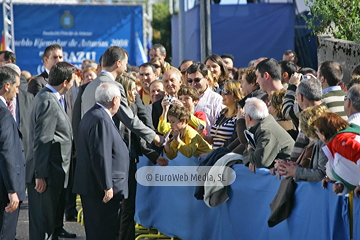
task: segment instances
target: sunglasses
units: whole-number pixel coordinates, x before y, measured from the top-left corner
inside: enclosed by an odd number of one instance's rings
[[[202,79],[203,78],[198,78],[192,79],[188,78],[190,79],[187,79],[187,82],[191,84],[193,81],[197,83],[199,83]]]
[[[220,95],[231,95],[232,93],[228,91],[223,89],[223,91],[222,89],[220,93],[222,94]]]
[[[188,71],[185,69],[184,69],[180,71],[182,72],[180,73],[184,74]]]
[[[156,68],[160,68],[162,66],[156,65],[158,64],[154,64],[152,65]]]

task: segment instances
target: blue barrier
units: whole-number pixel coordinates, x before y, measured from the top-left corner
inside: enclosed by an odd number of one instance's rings
[[[218,207],[212,208],[207,207],[203,201],[197,200],[193,197],[195,187],[146,187],[138,184],[136,202],[136,210],[135,221],[146,227],[155,227],[162,233],[172,237],[177,236],[184,240],[199,239],[272,239],[277,240],[302,239],[350,239],[348,213],[348,198],[340,197],[331,192],[331,186],[323,190],[320,182],[299,182],[295,194],[296,201],[290,217],[286,220],[272,228],[268,227],[267,220],[270,215],[269,205],[278,190],[280,181],[274,176],[270,175],[268,169],[258,169],[256,174],[251,173],[247,168],[241,164],[233,165],[237,178],[228,191],[230,198],[227,202]],[[198,165],[196,158],[190,159],[178,158],[168,165]],[[152,165],[150,161],[142,157],[137,167]],[[355,234],[360,237],[360,232]],[[355,207],[360,208],[359,203]]]

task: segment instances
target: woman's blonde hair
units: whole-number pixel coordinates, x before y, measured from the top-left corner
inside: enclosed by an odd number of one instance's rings
[[[224,86],[224,90],[228,91],[229,92],[239,101],[244,98],[241,87],[241,83],[239,81],[231,80],[232,81],[227,81]],[[237,106],[239,104],[236,104],[236,108],[232,114],[232,116],[236,116],[238,111],[238,107]],[[222,113],[226,113],[228,109],[226,106],[222,112]]]
[[[303,133],[309,138],[319,139],[316,133],[315,132],[316,129],[314,124],[315,120],[316,120],[325,113],[330,111],[323,105],[316,105],[318,106],[309,107],[302,111],[299,117],[300,125],[300,127]]]
[[[128,73],[120,75],[116,79],[116,81],[123,85],[128,104],[129,105],[133,102],[135,102],[135,100],[132,94],[132,86],[133,82],[135,84],[136,81],[133,75],[131,74],[126,74]]]

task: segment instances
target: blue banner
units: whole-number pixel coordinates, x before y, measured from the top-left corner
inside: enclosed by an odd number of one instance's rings
[[[23,5],[13,4],[14,19],[15,41],[15,51],[17,58],[17,63],[22,70],[27,70],[34,74],[40,74],[43,70],[43,65],[41,57],[45,48],[49,45],[54,44],[58,44],[63,47],[64,57],[64,61],[71,63],[80,68],[81,64],[84,59],[91,59],[97,62],[105,50],[111,46],[119,46],[127,50],[129,54],[129,63],[136,66],[136,49],[137,47],[136,36],[141,40],[143,39],[143,31],[142,6],[128,6],[76,5]]]
[[[212,53],[220,55],[225,54],[232,54],[235,58],[234,65],[236,68],[247,67],[250,61],[262,57],[270,57],[278,60],[282,60],[282,56],[285,51],[290,49],[294,50],[294,8],[293,4],[287,3],[259,3],[255,4],[224,5],[214,4],[211,5],[211,25],[212,47]],[[197,61],[201,61],[200,30],[200,6],[198,5],[185,13],[184,20],[185,35],[186,43],[183,52],[183,59],[179,59],[178,38],[178,15],[173,15],[172,20],[172,66],[179,66],[180,62],[185,59],[190,59]]]

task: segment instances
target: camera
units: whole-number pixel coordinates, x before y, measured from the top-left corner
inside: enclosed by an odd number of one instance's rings
[[[311,79],[311,76],[306,75],[302,75],[302,79],[301,77],[302,80],[307,79]]]
[[[175,99],[178,99],[175,97],[171,97],[173,96],[168,95],[168,100],[169,104],[172,104]]]
[[[204,125],[200,124],[199,123],[198,130],[199,131],[201,132],[204,131],[205,127]]]

